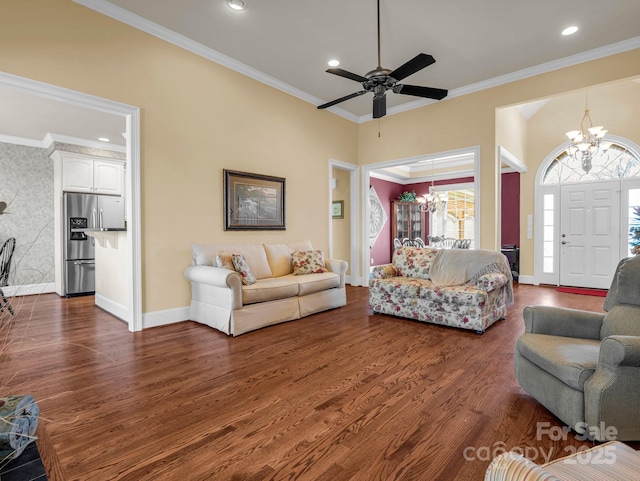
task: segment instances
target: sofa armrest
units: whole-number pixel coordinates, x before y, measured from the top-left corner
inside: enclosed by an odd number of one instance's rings
[[[479,276],[476,286],[479,289],[489,292],[499,288],[507,284],[508,280],[504,274],[497,272],[493,272],[482,275],[480,278]]]
[[[231,296],[232,309],[239,309],[243,307],[242,296],[242,280],[239,273],[228,269],[202,265],[192,265],[186,269],[184,275],[191,283],[202,284],[210,286],[219,291],[228,291]]]
[[[382,265],[374,266],[372,272],[372,277],[375,279],[383,279],[387,278],[396,277],[399,275],[396,267],[392,264],[384,264]]]
[[[525,332],[578,338],[599,340],[604,314],[576,309],[537,305],[525,307],[523,314],[525,326]]]
[[[543,467],[536,464],[519,453],[511,452],[504,452],[492,460],[485,474],[484,481],[522,481],[543,479],[546,481],[562,481],[547,471]]]
[[[325,259],[325,268],[332,272],[340,275],[340,288],[345,287],[345,280],[346,272],[348,268],[348,263],[343,260],[329,259]]]

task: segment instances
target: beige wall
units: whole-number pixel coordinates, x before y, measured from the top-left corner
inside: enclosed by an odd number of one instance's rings
[[[475,146],[480,146],[481,217],[480,222],[481,248],[494,249],[498,247],[497,216],[497,178],[496,109],[544,98],[598,84],[640,75],[640,49],[573,66],[460,97],[449,99],[418,109],[382,118],[380,122],[374,121],[359,126],[359,164],[369,164]]]
[[[190,263],[190,242],[280,242],[310,238],[316,248],[328,249],[328,222],[308,222],[312,219],[327,219],[329,158],[357,164],[357,125],[302,101],[67,0],[3,0],[0,22],[0,69],[6,72],[141,107],[141,156],[143,313],[186,306],[190,303],[190,287],[183,276],[184,269]],[[223,172],[225,168],[286,177],[286,231],[223,232]]]
[[[344,219],[332,219],[332,257],[336,259],[341,259],[350,260],[350,254],[351,239],[350,230],[351,217],[350,212],[350,172],[346,170],[333,167],[332,172],[332,176],[337,182],[337,188],[332,190],[332,200],[342,200],[344,203],[343,211],[344,215]],[[346,273],[351,276],[350,266]]]
[[[640,107],[640,82],[628,80],[607,84],[564,94],[553,98],[529,120],[527,127],[527,144],[528,172],[521,175],[521,254],[520,258],[522,275],[534,275],[533,239],[526,239],[526,215],[534,215],[534,197],[536,176],[541,165],[551,152],[567,143],[565,132],[578,129],[584,112],[585,102],[585,91],[588,95],[590,112],[594,125],[603,125],[610,134],[626,138],[640,145],[640,128],[638,127],[637,114]]]
[[[481,149],[481,247],[494,248],[497,244],[496,142],[495,109],[640,74],[640,49],[508,84],[359,125],[285,94],[67,0],[2,0],[0,23],[0,67],[2,71],[141,107],[141,156],[143,312],[188,306],[191,292],[182,272],[190,260],[190,242],[276,242],[309,238],[318,249],[328,248],[328,223],[308,220],[328,218],[328,159],[357,164],[367,164],[479,145]],[[287,230],[274,232],[223,232],[222,170],[226,168],[286,177]]]
[[[527,164],[526,154],[527,136],[527,121],[520,111],[517,107],[509,107],[496,110],[496,146],[502,147],[524,164]]]

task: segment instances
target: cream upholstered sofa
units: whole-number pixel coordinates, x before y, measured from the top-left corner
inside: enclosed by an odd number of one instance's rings
[[[369,305],[374,312],[404,317],[421,321],[483,332],[496,321],[505,317],[507,313],[507,306],[513,302],[512,278],[509,264],[505,256],[499,252],[484,250],[419,248],[402,246],[394,249],[392,264],[377,266],[373,269],[369,285]]]
[[[218,244],[204,245],[192,244],[193,264],[186,269],[185,276],[191,283],[192,297],[190,308],[190,319],[217,329],[227,334],[235,336],[270,325],[297,319],[322,311],[346,305],[345,276],[348,264],[341,260],[323,259],[326,272],[295,275],[293,266],[292,255],[314,252],[310,240],[286,244]],[[257,281],[249,286],[244,283],[241,273],[229,268],[218,267],[221,254],[241,256]]]

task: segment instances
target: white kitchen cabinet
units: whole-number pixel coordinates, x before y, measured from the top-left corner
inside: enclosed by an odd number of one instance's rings
[[[100,194],[123,195],[123,170],[124,166],[123,162],[98,159],[86,155],[64,153],[62,156],[62,177],[63,191],[72,192],[84,192]]]

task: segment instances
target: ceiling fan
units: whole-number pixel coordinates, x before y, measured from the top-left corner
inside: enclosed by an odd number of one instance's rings
[[[381,66],[380,55],[380,0],[377,0],[377,31],[378,53],[378,67],[362,76],[339,68],[332,68],[325,71],[361,83],[365,89],[318,106],[317,109],[324,109],[345,101],[362,95],[368,92],[374,92],[373,105],[373,118],[380,118],[386,115],[386,91],[391,89],[394,93],[441,100],[449,94],[446,89],[401,84],[397,82],[436,62],[432,55],[421,53],[398,68],[392,71]]]

